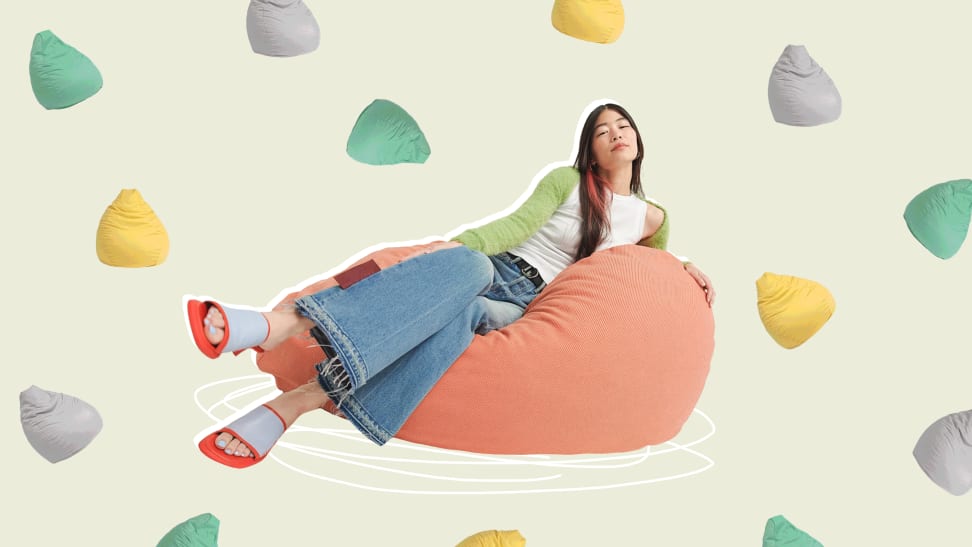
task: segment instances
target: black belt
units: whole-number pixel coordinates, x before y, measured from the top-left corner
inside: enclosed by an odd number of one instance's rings
[[[508,252],[506,254],[510,257],[511,263],[518,267],[523,275],[535,285],[538,294],[546,285],[546,283],[542,278],[538,270],[521,257]]]

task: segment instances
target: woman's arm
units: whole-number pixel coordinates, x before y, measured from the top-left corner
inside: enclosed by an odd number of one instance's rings
[[[559,167],[544,176],[538,184],[529,198],[513,213],[478,227],[466,230],[451,239],[488,255],[492,255],[506,251],[521,243],[538,231],[566,199],[572,189],[579,181],[578,171],[572,167]]]
[[[667,211],[658,203],[649,201],[649,203],[661,209],[664,216],[663,221],[655,233],[639,242],[638,244],[662,250],[667,250],[667,245],[669,233],[669,217]],[[682,263],[685,269],[696,281],[702,289],[705,294],[706,300],[710,308],[714,301],[715,295],[715,291],[710,279],[707,276],[685,257],[677,257]]]
[[[666,209],[658,203],[650,200],[644,199],[645,201],[661,210],[663,215],[663,221],[657,230],[650,236],[637,243],[640,245],[667,251],[667,247],[670,228],[669,215]],[[685,257],[677,257],[682,262],[685,267],[692,263]]]

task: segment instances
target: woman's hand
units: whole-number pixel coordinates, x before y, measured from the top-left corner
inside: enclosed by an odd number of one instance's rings
[[[715,291],[709,278],[692,263],[684,264],[686,270],[698,283],[705,293],[708,305],[711,307],[714,301],[715,295]]]

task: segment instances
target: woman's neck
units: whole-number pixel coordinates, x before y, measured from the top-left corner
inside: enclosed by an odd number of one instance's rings
[[[632,166],[629,164],[621,168],[609,171],[601,170],[601,175],[610,185],[614,194],[627,195],[631,195]]]

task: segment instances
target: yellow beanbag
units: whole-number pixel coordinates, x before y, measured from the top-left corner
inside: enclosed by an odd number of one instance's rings
[[[555,0],[551,18],[554,28],[564,34],[585,41],[607,44],[616,41],[621,35],[624,25],[624,11],[620,0]]]
[[[835,300],[829,291],[819,283],[796,277],[766,272],[756,281],[759,315],[767,331],[776,342],[786,349],[792,349],[804,343],[818,331],[831,317],[835,309]]]
[[[106,265],[120,267],[147,267],[159,265],[167,258],[169,247],[168,235],[161,221],[136,189],[123,189],[112,204],[108,206],[99,223],[96,239],[96,249],[99,260]]]
[[[502,531],[493,530],[480,532],[469,537],[460,542],[456,547],[525,547],[526,541],[524,537],[517,530],[507,531]]]

